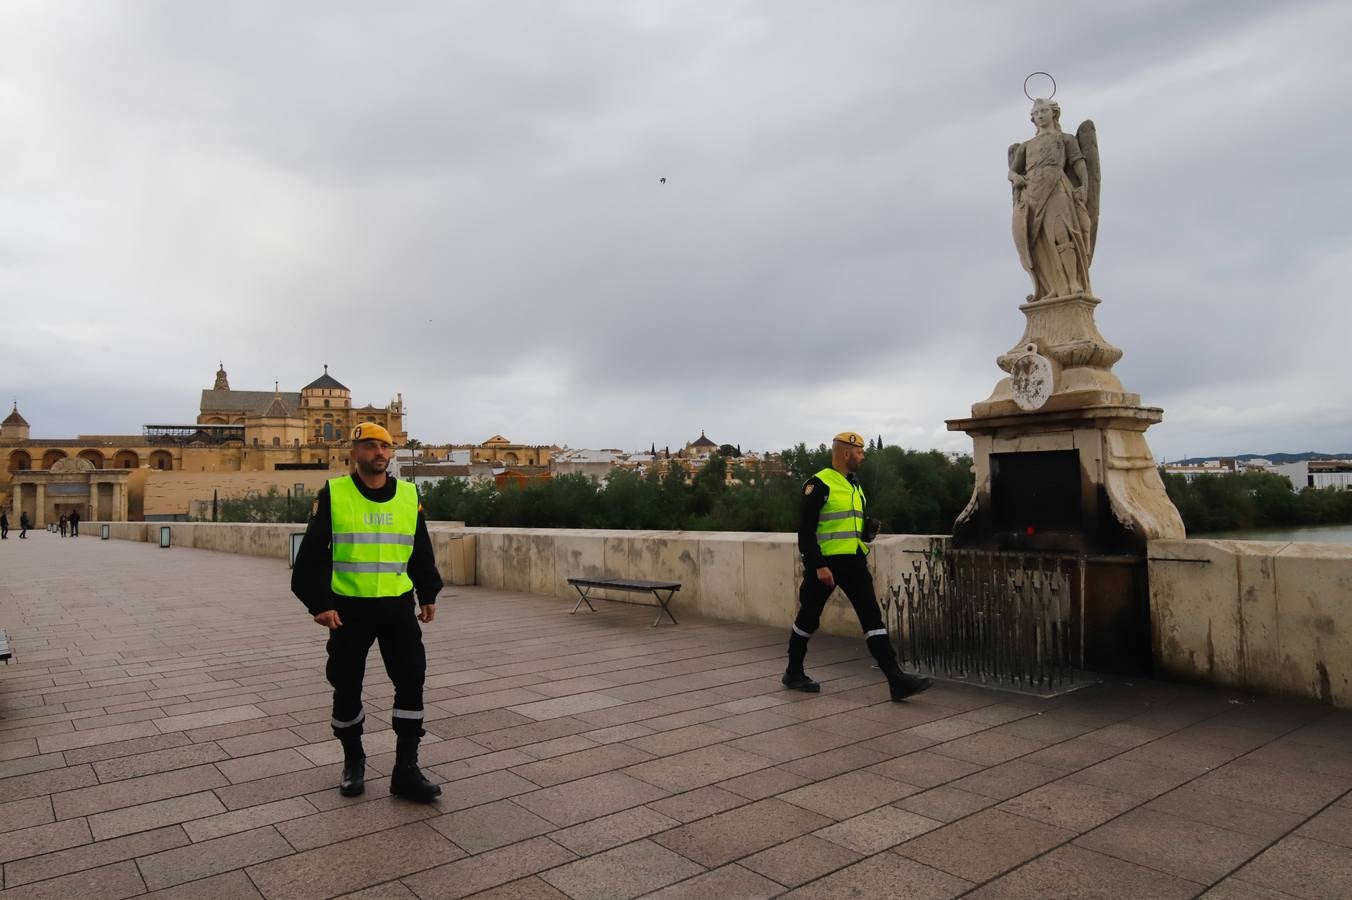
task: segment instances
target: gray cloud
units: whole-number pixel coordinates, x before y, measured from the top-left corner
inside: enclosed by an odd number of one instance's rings
[[[915,447],[964,448],[967,438],[943,431],[999,380],[994,358],[1019,338],[1026,281],[1009,242],[1005,147],[1030,133],[1020,82],[1029,70],[1053,70],[1068,126],[1095,119],[1104,157],[1103,227],[1094,273],[1102,333],[1127,351],[1117,373],[1167,418],[1149,434],[1156,455],[1352,447],[1341,387],[1346,378],[1349,182],[1339,162],[1348,143],[1351,12],[1342,3],[1144,3],[924,6],[752,1],[716,3],[312,4],[12,4],[0,14],[0,290],[0,388],[15,395],[38,435],[134,431],[151,419],[190,419],[220,357],[237,387],[302,386],[327,362],[364,403],[405,394],[411,432],[425,440],[472,440],[500,431],[517,440],[626,447],[683,443],[704,427],[714,438],[769,449],[851,427]]]

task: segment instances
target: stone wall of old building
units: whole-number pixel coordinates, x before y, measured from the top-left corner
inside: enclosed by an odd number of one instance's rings
[[[301,484],[309,495],[317,492],[328,478],[343,474],[345,470],[334,471],[314,470],[247,471],[235,472],[147,471],[141,492],[143,499],[141,517],[184,515],[201,515],[205,504],[206,515],[210,516],[210,506],[214,491],[219,499],[244,497],[251,493],[266,493],[270,486],[282,492]]]

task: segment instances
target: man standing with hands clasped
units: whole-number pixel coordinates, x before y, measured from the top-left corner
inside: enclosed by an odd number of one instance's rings
[[[868,544],[876,537],[879,522],[865,517],[865,496],[856,476],[865,454],[863,438],[855,432],[842,432],[832,440],[832,465],[818,472],[804,483],[797,540],[804,567],[804,579],[799,592],[799,609],[790,635],[788,651],[789,663],[781,682],[789,689],[813,693],[820,692],[820,684],[807,676],[803,666],[809,639],[819,626],[821,614],[834,588],[838,585],[849,599],[865,633],[867,646],[887,679],[892,701],[901,701],[932,686],[930,679],[906,674],[900,668],[888,638],[867,565]]]
[[[390,478],[386,471],[393,452],[393,438],[383,426],[368,421],[353,428],[351,455],[355,473],[331,480],[319,491],[294,567],[291,587],[318,623],[329,629],[327,677],[334,689],[332,727],[344,750],[344,766],[339,789],[344,796],[356,796],[364,792],[365,756],[361,741],[365,716],[361,696],[366,660],[372,643],[378,641],[385,668],[395,687],[392,726],[397,738],[396,760],[390,781],[390,793],[418,802],[430,802],[441,794],[441,788],[427,780],[418,768],[417,755],[424,715],[422,698],[426,665],[420,625],[433,622],[437,595],[443,584],[435,565],[432,546],[414,484]],[[418,612],[412,599],[416,590]]]

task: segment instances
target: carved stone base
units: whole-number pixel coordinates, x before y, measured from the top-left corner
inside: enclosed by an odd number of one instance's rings
[[[1086,293],[1062,297],[1048,298],[1019,306],[1027,318],[1024,334],[1014,348],[997,358],[997,366],[1013,375],[1020,369],[1020,358],[1035,352],[1049,361],[1053,375],[1053,384],[1042,410],[1062,410],[1095,406],[1140,406],[1139,395],[1127,392],[1110,368],[1122,357],[1122,351],[1109,343],[1099,332],[1093,317],[1093,310],[1101,301]],[[972,406],[972,416],[983,417],[1016,414],[1028,410],[1017,402],[1015,378],[1005,378],[999,382],[989,398]]]

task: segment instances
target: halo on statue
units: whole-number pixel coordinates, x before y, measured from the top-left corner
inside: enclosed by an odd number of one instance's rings
[[[1047,72],[1037,71],[1027,75],[1023,84],[1023,91],[1029,100],[1033,101],[1037,99],[1028,93],[1028,84],[1031,79],[1039,75],[1046,77],[1051,83],[1051,92],[1044,98],[1049,100],[1055,97],[1057,86],[1054,77]]]

